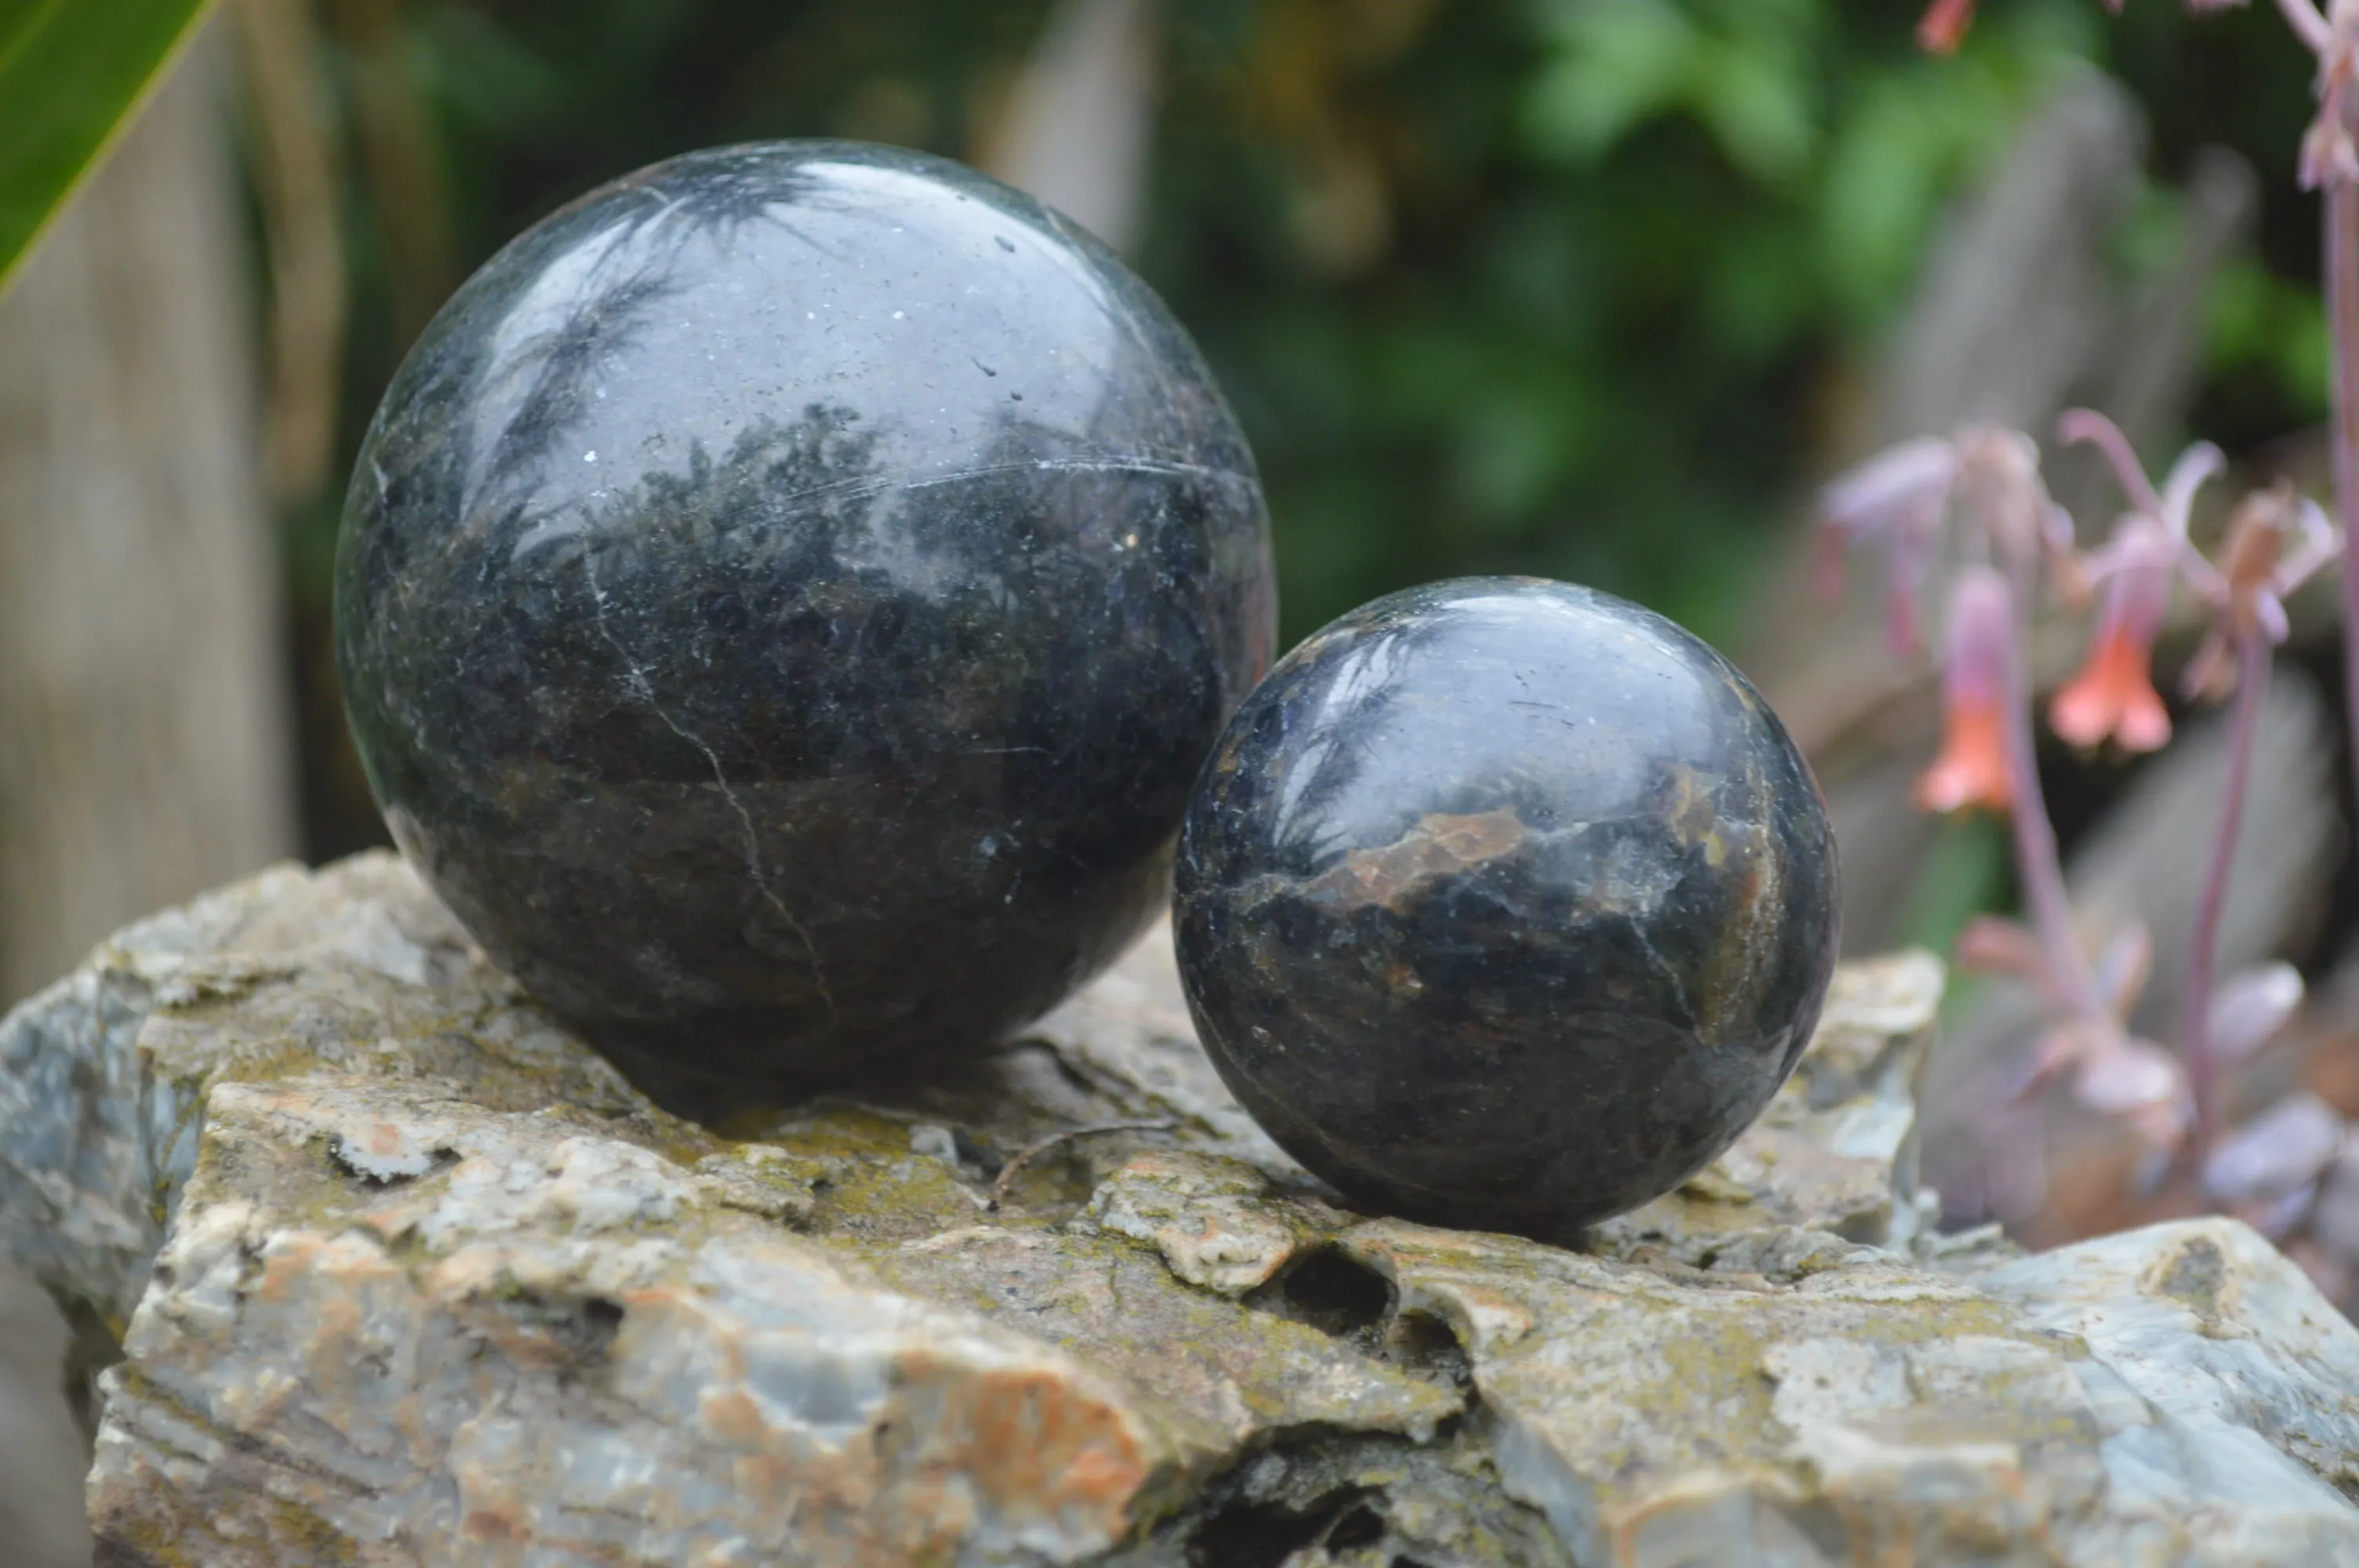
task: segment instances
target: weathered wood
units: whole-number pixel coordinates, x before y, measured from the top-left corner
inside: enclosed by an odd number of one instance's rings
[[[92,1543],[82,1517],[82,1485],[88,1453],[69,1412],[58,1371],[64,1358],[67,1335],[55,1306],[30,1279],[12,1268],[0,1268],[0,1557],[13,1568],[86,1568],[92,1560]]]
[[[2142,117],[2121,86],[2091,71],[2070,79],[2039,108],[1989,184],[1961,209],[1936,239],[1917,301],[1897,337],[1864,434],[1871,448],[1969,422],[2010,423],[2043,435],[2055,414],[2089,382],[2098,353],[2110,342],[2113,311],[2104,260],[2107,241],[2136,191],[2146,131]]]
[[[1158,18],[1154,0],[1066,0],[1055,12],[981,152],[980,166],[1074,220],[1119,252],[1134,248],[1143,222],[1158,59]]]
[[[246,285],[212,48],[193,49],[112,157],[69,207],[0,305],[0,999],[23,995],[65,970],[93,940],[132,916],[289,853],[297,841],[280,637],[280,577],[258,479]]]

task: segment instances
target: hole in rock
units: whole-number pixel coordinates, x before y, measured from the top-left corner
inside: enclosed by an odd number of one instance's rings
[[[1386,1349],[1390,1357],[1405,1368],[1462,1390],[1472,1387],[1472,1370],[1469,1359],[1454,1331],[1441,1319],[1426,1312],[1406,1312],[1395,1318],[1387,1333]]]
[[[549,1343],[575,1363],[597,1363],[605,1360],[626,1311],[620,1303],[600,1296],[573,1299],[546,1297],[529,1292],[519,1292],[505,1302],[509,1311],[538,1331]],[[571,1373],[560,1370],[560,1378]]]
[[[1344,1550],[1372,1545],[1383,1540],[1386,1530],[1382,1519],[1364,1502],[1353,1507],[1338,1519],[1327,1534],[1326,1544],[1331,1551]]]
[[[560,1324],[555,1336],[566,1348],[583,1360],[603,1360],[608,1353],[626,1313],[619,1303],[604,1298],[592,1297],[583,1299],[570,1324]]]
[[[1278,1568],[1288,1556],[1316,1541],[1323,1525],[1320,1515],[1298,1516],[1273,1506],[1233,1505],[1206,1521],[1189,1544],[1188,1559],[1192,1568]]]
[[[1247,1298],[1250,1303],[1312,1326],[1337,1337],[1369,1336],[1385,1321],[1392,1307],[1393,1291],[1389,1282],[1373,1270],[1330,1248],[1313,1250],[1277,1279]]]
[[[1332,1548],[1364,1546],[1381,1540],[1386,1530],[1379,1517],[1364,1504],[1364,1492],[1350,1491],[1318,1501],[1299,1513],[1275,1503],[1233,1502],[1201,1526],[1188,1546],[1190,1568],[1279,1568],[1292,1553],[1318,1543]]]

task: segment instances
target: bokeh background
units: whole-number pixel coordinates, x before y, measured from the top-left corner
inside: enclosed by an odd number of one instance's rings
[[[179,559],[125,511],[211,514],[200,558],[227,554],[272,580],[213,591],[248,624],[173,624],[192,638],[266,636],[280,689],[234,738],[284,748],[288,784],[257,783],[279,822],[237,834],[317,860],[383,840],[342,734],[328,649],[328,580],[350,457],[406,346],[461,277],[538,216],[609,178],[669,154],[735,139],[842,135],[962,157],[1038,189],[1107,233],[1192,327],[1252,435],[1277,524],[1289,642],[1352,605],[1402,584],[1473,570],[1570,577],[1638,599],[1793,688],[1804,729],[1841,728],[1788,667],[1829,640],[1788,568],[1812,483],[1880,440],[1977,416],[2032,424],[2073,395],[2109,405],[2158,455],[2191,430],[2267,467],[2315,462],[2300,447],[2325,411],[2325,341],[2315,288],[2314,202],[2292,187],[2294,149],[2310,110],[2305,61],[2259,12],[2198,20],[2152,3],[2113,20],[2089,0],[1995,0],[1961,56],[1919,53],[1913,7],[1887,0],[232,0],[0,310],[19,408],[0,450],[1,559],[47,623],[109,613],[35,584],[134,600],[219,559]],[[113,925],[200,883],[22,911],[0,897],[0,989],[13,998],[50,977]],[[62,513],[126,541],[70,579],[23,541]],[[0,840],[23,839],[39,781],[11,786]],[[71,694],[103,728],[123,687]],[[158,795],[201,784],[135,768]]]
[[[286,854],[319,860],[384,841],[343,731],[330,650],[329,577],[347,467],[378,395],[409,342],[457,281],[521,228],[598,183],[674,152],[740,139],[830,135],[902,144],[974,161],[1065,209],[1123,249],[1195,332],[1256,444],[1277,528],[1286,641],[1391,588],[1468,571],[1544,572],[1625,593],[1688,623],[1752,671],[1814,754],[1845,839],[1849,947],[1947,942],[1969,914],[2012,900],[2000,829],[1917,818],[1907,788],[1936,740],[1926,670],[1885,651],[1863,596],[1829,607],[1805,589],[1812,486],[1882,441],[1992,416],[2041,432],[2073,401],[2105,407],[2156,460],[2192,435],[2218,440],[2249,476],[2287,471],[2322,493],[2327,377],[2315,205],[2291,178],[2310,102],[2308,62],[2265,5],[2196,20],[2157,0],[2112,19],[2093,0],[1992,0],[1961,55],[1919,55],[1904,0],[223,0],[203,34],[0,303],[0,1005],[50,981],[114,925]],[[2224,953],[2296,961],[2312,979],[2312,1011],[2248,1091],[2263,1101],[2298,1082],[2359,1114],[2359,1020],[2335,630],[2307,600],[2271,711]],[[1977,1115],[2022,1032],[2009,999],[1962,986],[1949,1049],[1928,1084],[1927,1167],[1960,1223],[1995,1217],[2037,1243],[2116,1225],[2136,1213],[2135,1150],[2066,1109],[2003,1148]],[[2189,913],[2221,750],[2200,715],[2158,760],[2044,757],[2076,886],[2091,908],[2144,912],[2168,954]],[[2089,533],[2111,517],[2093,476],[2065,463],[2055,481]],[[2069,669],[2077,634],[2060,627],[2042,668]]]

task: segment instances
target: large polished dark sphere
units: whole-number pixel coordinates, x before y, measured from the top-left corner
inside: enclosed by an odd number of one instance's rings
[[[1182,830],[1175,911],[1181,973],[1204,1045],[1239,1100],[1286,1150],[1364,1206],[1419,1220],[1556,1238],[1665,1193],[1723,1150],[1766,1105],[1808,1044],[1832,972],[1838,928],[1835,849],[1817,784],[1779,721],[1733,665],[1673,622],[1612,596],[1536,579],[1479,579],[1412,589],[1349,613],[1289,654],[1245,703],[1208,763]]]
[[[880,147],[812,141],[700,152],[647,169],[578,200],[513,242],[457,292],[410,353],[378,411],[353,473],[336,575],[337,649],[353,730],[395,839],[494,957],[644,1081],[727,1095],[889,1073],[916,1057],[993,1040],[1049,1008],[1120,950],[1160,906],[1189,787],[1228,714],[1268,663],[1275,613],[1266,514],[1249,450],[1203,363],[1165,307],[1102,245],[1014,190],[943,160]]]

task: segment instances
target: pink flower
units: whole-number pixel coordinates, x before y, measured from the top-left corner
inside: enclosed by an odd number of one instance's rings
[[[2220,451],[2207,442],[2191,446],[2178,460],[2158,492],[2149,481],[2118,427],[2101,414],[2074,409],[2059,425],[2063,440],[2095,445],[2110,461],[2131,505],[2106,546],[2087,558],[2084,580],[2103,586],[2104,598],[2088,656],[2080,673],[2059,692],[2050,708],[2050,727],[2076,746],[2095,747],[2112,740],[2129,752],[2154,751],[2169,741],[2172,726],[2151,676],[2152,650],[2169,612],[2171,594],[2182,577],[2192,581],[2201,594],[2214,577],[2188,542],[2191,508],[2202,486],[2226,466]]]
[[[2359,136],[2354,136],[2354,121],[2359,121],[2359,16],[2340,4],[2332,8],[2332,21],[2305,6],[2308,16],[2296,18],[2306,42],[2320,58],[2319,114],[2305,135],[2300,152],[2299,177],[2305,189],[2321,189],[2331,183],[2359,182]]]
[[[2123,520],[2111,545],[2089,564],[2088,577],[2104,584],[2104,596],[2089,654],[2080,673],[2057,693],[2050,708],[2050,724],[2058,735],[2077,746],[2094,748],[2112,739],[2130,752],[2151,752],[2168,742],[2172,725],[2150,675],[2153,648],[2164,622],[2180,560],[2180,542],[2154,520],[2134,514]]]
[[[2055,1025],[2039,1042],[2026,1090],[2070,1072],[2074,1098],[2088,1108],[2125,1121],[2150,1147],[2176,1149],[2190,1124],[2190,1099],[2184,1072],[2176,1055],[2155,1043],[2128,1033],[2115,1020],[2071,1018]]]
[[[2004,713],[1999,704],[1955,699],[1946,704],[1944,742],[1937,758],[1919,780],[1914,797],[1921,809],[1939,815],[1979,807],[2005,814],[2013,806],[2013,788],[2005,760]]]
[[[1921,48],[1930,52],[1948,54],[1955,51],[1973,19],[1975,0],[1935,0],[1919,24],[1917,40]],[[2199,12],[2219,9],[2240,4],[2243,0],[2187,0],[2188,10]],[[2108,12],[2120,13],[2122,0],[2103,0]]]
[[[1963,524],[1972,546],[1980,555],[2027,571],[2040,559],[2070,566],[2072,524],[2049,496],[2039,475],[2037,444],[2017,430],[1985,427],[1962,428],[1950,438],[1919,438],[1891,447],[1832,481],[1821,492],[1820,514],[1825,532],[1819,573],[1821,588],[1840,588],[1840,547],[1879,542],[1886,551],[1887,635],[1895,653],[1910,653],[1917,647],[1917,601],[1940,556],[1943,529],[1953,518]]]
[[[1958,496],[1966,513],[1974,519],[2001,565],[2027,574],[2044,560],[2051,565],[2071,563],[2073,540],[2072,520],[2050,498],[2041,477],[2038,444],[2018,429],[1983,426],[1960,431],[1953,442],[1959,460]]]
[[[1960,468],[1958,454],[1951,441],[1923,437],[1892,447],[1836,480],[1822,492],[1821,504],[1824,545],[1820,565],[1821,589],[1840,589],[1842,555],[1846,547],[1875,540],[1886,547],[1886,639],[1896,653],[1910,653],[1917,644],[1916,605],[1924,579],[1934,563],[1940,530]]]
[[[2015,633],[2012,595],[2005,579],[1990,567],[1963,568],[1951,593],[1942,676],[1944,735],[1940,752],[1917,784],[1916,798],[1920,808],[1942,814],[1977,806],[2003,812],[2012,807],[2014,794],[2007,743],[2009,676]]]
[[[2251,1056],[2277,1034],[2300,1009],[2307,989],[2298,969],[2281,961],[2262,964],[2237,973],[2223,983],[2210,1005],[2208,1034],[2212,1051],[2223,1064],[2232,1064]]]
[[[1958,942],[1954,956],[1962,968],[2006,975],[2031,987],[2059,1017],[2039,1039],[2018,1092],[2027,1095],[2054,1079],[2070,1075],[2074,1098],[2093,1110],[2122,1119],[2156,1150],[2176,1148],[2190,1122],[2191,1101],[2185,1073],[2174,1054],[2130,1032],[2125,1022],[2142,994],[2150,971],[2151,938],[2142,923],[2133,921],[2115,934],[2094,961],[2086,992],[2080,989],[2031,930],[2013,921],[1986,917],[1972,922]]]
[[[2343,540],[2320,507],[2282,482],[2271,491],[2255,492],[2238,507],[2215,563],[2197,561],[2196,586],[2213,619],[2212,629],[2187,668],[2186,684],[2190,694],[2214,697],[2223,695],[2236,674],[2234,650],[2252,639],[2281,643],[2290,632],[2283,600],[2342,551]]]
[[[1935,0],[1919,23],[1916,34],[1919,47],[1930,52],[1948,54],[1955,51],[1973,19],[1975,0]]]
[[[2341,1152],[2347,1136],[2343,1119],[2314,1095],[2300,1090],[2262,1113],[2214,1148],[2205,1160],[2200,1175],[2207,1191],[2220,1202],[2245,1206],[2292,1194],[2316,1181]]]

